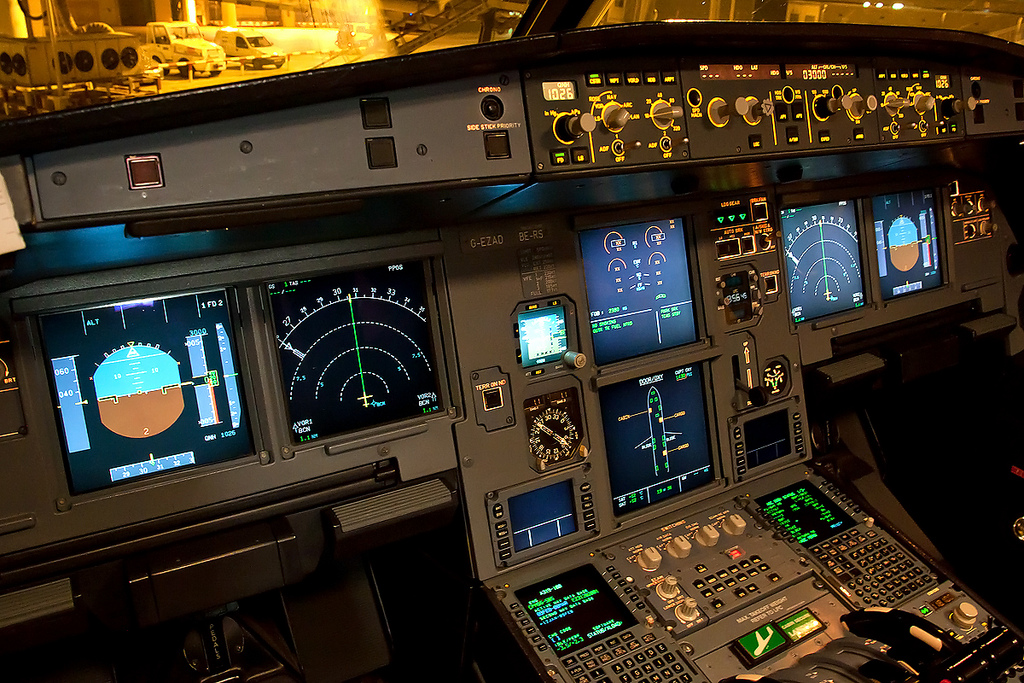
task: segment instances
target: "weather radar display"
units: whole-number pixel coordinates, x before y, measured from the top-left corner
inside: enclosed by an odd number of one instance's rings
[[[351,431],[441,410],[429,310],[427,306],[423,263],[414,261],[312,278],[266,284],[274,318],[284,391],[294,440],[303,442],[334,434]]]
[[[855,205],[848,200],[832,203],[786,209],[780,213],[785,245],[785,259],[793,321],[797,323],[863,306],[864,302],[863,285]]]
[[[689,343],[697,339],[690,279],[681,220],[666,220],[583,231],[580,238],[589,307],[589,313],[596,363],[603,364]]]
[[[183,467],[222,461],[252,453],[235,351],[226,289],[203,293],[135,300],[40,317],[40,323],[53,377],[52,387],[61,427],[72,492],[79,493],[104,488],[120,482]]]
[[[701,367],[695,365],[677,368],[600,388],[600,395],[610,479],[615,514],[620,515],[681,494],[711,481],[713,476],[707,431]]]
[[[875,239],[882,298],[888,300],[913,292],[931,289],[942,285],[942,279],[939,266],[939,247],[937,235],[935,199],[933,190],[918,190],[874,197],[872,203],[875,231]]]

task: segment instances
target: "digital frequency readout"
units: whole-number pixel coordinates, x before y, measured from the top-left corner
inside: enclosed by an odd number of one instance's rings
[[[122,481],[192,465],[217,462],[252,453],[233,339],[227,292],[223,289],[203,293],[136,300],[40,317],[40,324],[53,378],[52,388],[60,419],[71,488],[76,493],[100,489]]]
[[[672,219],[660,221],[584,231],[580,236],[589,308],[589,313],[596,363],[603,364],[689,343],[697,339],[688,263],[681,221]]]
[[[411,262],[311,278],[266,284],[276,329],[283,384],[289,410],[293,438],[300,442],[441,410],[430,318],[427,306],[423,263]]]
[[[815,486],[805,481],[782,489],[757,499],[761,512],[777,524],[783,532],[793,537],[796,542],[809,547],[827,539],[854,524],[853,519],[840,509]]]
[[[615,514],[622,514],[686,492],[711,481],[713,476],[706,422],[706,415],[700,366],[687,366],[601,388],[600,393],[611,488]]]
[[[933,190],[920,190],[873,197],[872,203],[876,249],[882,298],[887,300],[911,293],[935,288],[942,284],[939,262],[939,248],[936,220],[935,198]]]
[[[554,650],[560,655],[568,654],[601,639],[636,625],[636,619],[610,588],[594,567],[588,564],[571,570],[553,578],[516,591],[516,596],[520,603],[525,606]]]

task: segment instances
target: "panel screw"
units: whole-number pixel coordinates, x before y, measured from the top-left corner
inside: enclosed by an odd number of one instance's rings
[[[52,183],[58,186],[62,186],[66,184],[67,180],[67,176],[62,172],[54,172],[51,176]]]
[[[71,506],[69,502],[66,498],[61,497],[61,498],[56,499],[55,503],[58,511],[63,512],[70,510]]]
[[[428,152],[427,146],[423,144],[419,144],[416,149],[416,151],[419,156],[425,156]]]
[[[508,424],[512,424],[514,419],[512,416],[508,416],[506,419],[506,423]]]
[[[509,84],[510,80],[508,76],[503,74],[504,75],[501,75],[499,79],[499,83],[503,86],[505,86]]]
[[[378,449],[379,456],[386,457],[390,454],[390,448],[386,445],[381,445]]]
[[[251,142],[247,140],[243,140],[239,146],[240,151],[244,154],[250,154],[253,150],[253,146]]]

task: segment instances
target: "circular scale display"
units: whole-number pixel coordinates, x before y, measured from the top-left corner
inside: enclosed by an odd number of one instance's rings
[[[524,401],[524,411],[527,420],[529,449],[534,462],[534,469],[544,471],[558,465],[574,462],[581,453],[583,430],[578,392],[574,386]]]
[[[864,302],[863,284],[855,207],[852,202],[841,201],[833,203],[788,209],[781,212],[782,225],[785,241],[785,259],[793,321],[797,323],[862,306]]]
[[[284,393],[288,404],[293,437],[301,442],[441,410],[423,267],[421,263],[414,262],[267,285],[277,336]]]

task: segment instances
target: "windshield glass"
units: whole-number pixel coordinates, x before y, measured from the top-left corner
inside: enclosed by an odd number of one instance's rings
[[[528,8],[527,0],[308,0],[298,3],[275,0],[0,0],[0,88],[4,103],[0,117],[12,118],[244,80],[510,38]],[[1017,42],[1024,40],[1024,2],[1017,0],[851,0],[816,2],[809,0],[596,0],[588,8],[579,26],[661,21],[773,21],[915,26],[969,31]],[[250,47],[274,47],[274,55],[256,58],[234,28],[258,34],[246,37]],[[196,39],[210,42],[209,49],[195,44]],[[43,52],[49,59],[34,58]]]
[[[510,38],[528,4],[527,0],[304,0],[300,3],[281,0],[243,0],[235,3],[218,0],[0,0],[0,93],[6,106],[0,108],[0,118],[15,118],[133,98],[275,76],[288,73]],[[274,47],[274,54],[257,58],[247,49]],[[239,32],[225,29],[243,29],[257,34],[236,42]],[[195,43],[198,39],[211,43],[207,49]]]
[[[589,26],[654,21],[748,21],[859,24],[881,26],[900,26],[958,30],[983,34],[1014,42],[1024,41],[1024,2],[1013,0],[844,0],[837,2],[818,2],[805,0],[609,0],[595,0],[580,25]]]

